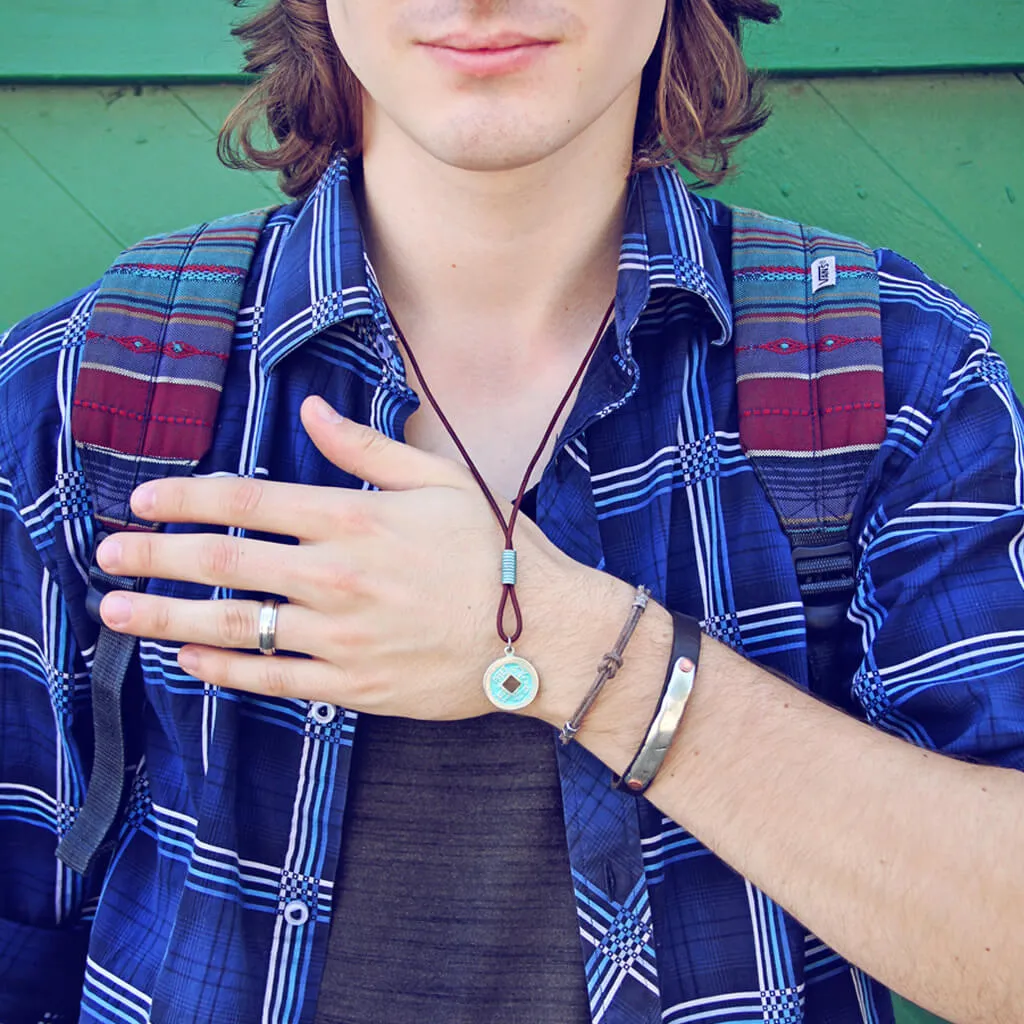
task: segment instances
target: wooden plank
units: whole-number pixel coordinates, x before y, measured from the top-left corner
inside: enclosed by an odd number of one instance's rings
[[[1003,252],[1016,236],[998,218],[978,218],[976,234],[959,228],[959,206],[971,207],[973,180],[967,174],[957,177],[958,187],[931,201],[916,188],[913,177],[905,178],[824,97],[820,81],[802,80],[776,84],[772,91],[776,111],[766,128],[747,142],[739,157],[745,169],[738,177],[716,191],[722,199],[824,227],[902,252],[974,307],[993,326],[998,346],[1019,383],[1024,381],[1024,345],[1020,333],[1024,303],[1009,274],[988,258],[988,251]],[[1021,137],[1013,104],[994,104],[985,130],[1008,139]],[[889,131],[914,137],[917,102],[908,102],[908,113],[902,118],[900,101],[895,100],[889,114],[899,122]],[[919,165],[941,158],[938,134],[920,136]],[[948,125],[954,139],[975,131],[969,117]],[[889,80],[891,90],[912,90],[917,87],[913,78],[900,77]],[[1024,149],[1008,159],[1018,178],[1024,165]],[[1021,86],[1015,76],[1002,76],[1001,86],[1015,93]],[[999,110],[1011,119],[1002,123],[994,119]]]
[[[817,81],[813,86],[874,152],[971,246],[994,273],[1004,277],[1024,300],[1024,262],[1021,258],[1020,240],[1024,235],[1024,88],[1014,75],[989,75],[954,78],[935,76],[899,80],[839,79]]]
[[[94,280],[121,250],[122,244],[111,232],[57,183],[0,127],[0,194],[6,197],[4,221],[4,244],[0,250],[0,332],[18,320],[51,305]]]
[[[1024,67],[1024,0],[986,0],[982,3],[966,3],[962,0],[780,0],[783,16],[777,26],[750,26],[745,43],[749,62],[773,73],[804,75],[862,72],[945,70],[970,70]]]
[[[3,13],[5,45],[0,53],[0,81],[139,82],[226,81],[238,79],[242,52],[228,33],[233,22],[243,19],[252,8],[237,9],[227,0],[177,0],[173,3],[142,4],[135,0],[78,0],[71,4],[50,0],[13,4]],[[774,27],[751,26],[746,47],[752,64],[780,75],[948,69],[1024,68],[1024,0],[985,0],[984,5],[955,0],[783,0],[783,20]]]
[[[185,105],[193,90],[185,88],[182,96],[164,87],[113,91],[87,87],[9,87],[0,92],[0,133],[12,155],[0,154],[2,194],[20,198],[9,206],[20,227],[10,236],[24,241],[0,249],[0,321],[7,323],[58,301],[98,277],[122,248],[143,237],[221,215],[281,201],[268,175],[253,175],[228,170],[217,162],[214,147],[215,131]],[[237,87],[210,86],[199,89],[208,112],[227,111],[241,93]]]
[[[141,3],[137,0],[76,0],[72,4],[55,0],[33,0],[29,3],[12,3],[3,15],[5,41],[0,56],[0,78],[10,81],[153,82],[230,79],[239,77],[242,57],[241,49],[230,35],[231,24],[244,18],[250,9],[238,10],[227,0],[175,0],[171,2]]]
[[[260,178],[225,169],[215,158],[215,132],[197,118],[172,90],[162,86],[141,89],[43,88],[21,88],[7,96],[0,122],[28,152],[121,239],[129,243],[148,233],[172,229],[239,209],[268,205],[277,198]],[[208,86],[212,101],[228,109],[239,93],[235,86]]]

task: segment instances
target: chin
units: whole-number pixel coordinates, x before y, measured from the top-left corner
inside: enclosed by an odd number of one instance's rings
[[[491,124],[486,130],[438,132],[418,141],[433,157],[446,165],[466,171],[485,172],[511,171],[535,165],[556,153],[570,143],[574,136],[567,133],[557,134],[537,126],[525,131],[520,124],[514,130]]]
[[[552,151],[541,149],[488,149],[481,148],[451,152],[435,152],[434,156],[446,165],[464,171],[486,173],[515,171],[538,164],[551,155]]]

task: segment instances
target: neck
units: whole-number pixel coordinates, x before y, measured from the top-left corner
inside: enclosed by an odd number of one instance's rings
[[[613,147],[601,132],[584,133],[562,150],[526,167],[499,171],[470,171],[445,164],[414,144],[398,129],[378,119],[364,152],[362,210],[368,249],[382,288],[401,323],[419,347],[434,346],[443,336],[445,348],[476,345],[482,327],[497,341],[514,338],[519,353],[541,344],[576,344],[588,324],[599,319],[615,290],[631,154],[628,146]]]

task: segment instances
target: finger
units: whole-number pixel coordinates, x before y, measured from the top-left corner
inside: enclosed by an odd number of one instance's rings
[[[309,540],[321,539],[334,533],[350,513],[358,519],[365,517],[371,496],[362,491],[276,482],[239,477],[195,478],[184,477],[155,480],[142,485],[132,493],[131,509],[141,518],[160,523],[179,522],[229,526]]]
[[[280,698],[325,702],[336,705],[346,703],[347,681],[344,672],[326,661],[294,658],[278,655],[271,657],[235,653],[213,648],[189,647],[179,651],[178,662],[185,671],[196,678],[217,686]]]
[[[390,439],[373,429],[341,416],[321,398],[312,396],[304,401],[301,411],[302,422],[310,437],[324,456],[341,469],[384,490],[406,490],[434,486],[466,487],[474,484],[465,467],[456,462]]]
[[[105,596],[100,607],[102,620],[114,631],[146,638],[237,650],[258,650],[261,602],[230,599],[212,601],[187,600],[124,592],[115,592]],[[325,637],[336,642],[339,630],[326,628],[324,616],[301,606],[283,602],[278,605],[274,640],[277,649],[321,657],[336,655],[338,651],[327,652]]]
[[[270,580],[275,592],[304,604],[335,607],[358,589],[358,576],[355,571],[338,563],[336,554],[327,560],[312,546],[303,547],[228,535],[196,534],[157,534],[126,532],[106,538],[97,550],[97,562],[104,571],[118,576],[177,580],[242,591],[265,591]]]

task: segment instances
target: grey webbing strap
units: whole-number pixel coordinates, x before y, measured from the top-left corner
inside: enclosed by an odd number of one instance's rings
[[[125,742],[122,711],[122,691],[139,640],[134,636],[116,633],[101,623],[91,674],[92,711],[94,726],[94,758],[85,800],[74,822],[57,847],[56,856],[71,869],[81,874],[87,873],[104,844],[119,810],[124,784],[125,760]],[[90,615],[98,619],[98,606],[103,594],[115,589],[139,590],[142,580],[111,576],[98,569],[94,563],[90,571],[90,583],[87,605]]]
[[[851,540],[852,521],[867,472],[886,434],[881,315],[877,265],[874,251],[861,243],[814,228],[743,209],[732,210],[734,343],[740,442],[790,543],[796,579],[804,606],[811,664],[823,664],[814,647],[845,621],[855,590],[858,553]]]
[[[133,488],[146,480],[189,474],[214,443],[219,402],[234,346],[236,316],[270,210],[266,208],[147,239],[125,251],[108,270],[96,294],[77,376],[71,426],[99,529],[155,528],[131,514],[130,499]],[[124,785],[125,751],[123,688],[137,648],[136,639],[111,633],[102,625],[91,675],[95,733],[94,762],[83,807],[58,846],[57,856],[74,871],[87,871],[116,821]],[[111,590],[140,590],[143,581],[110,577],[92,559],[85,608],[96,622],[101,598]],[[146,398],[140,415],[124,419],[127,381],[144,382]],[[171,268],[153,277],[153,263]]]

